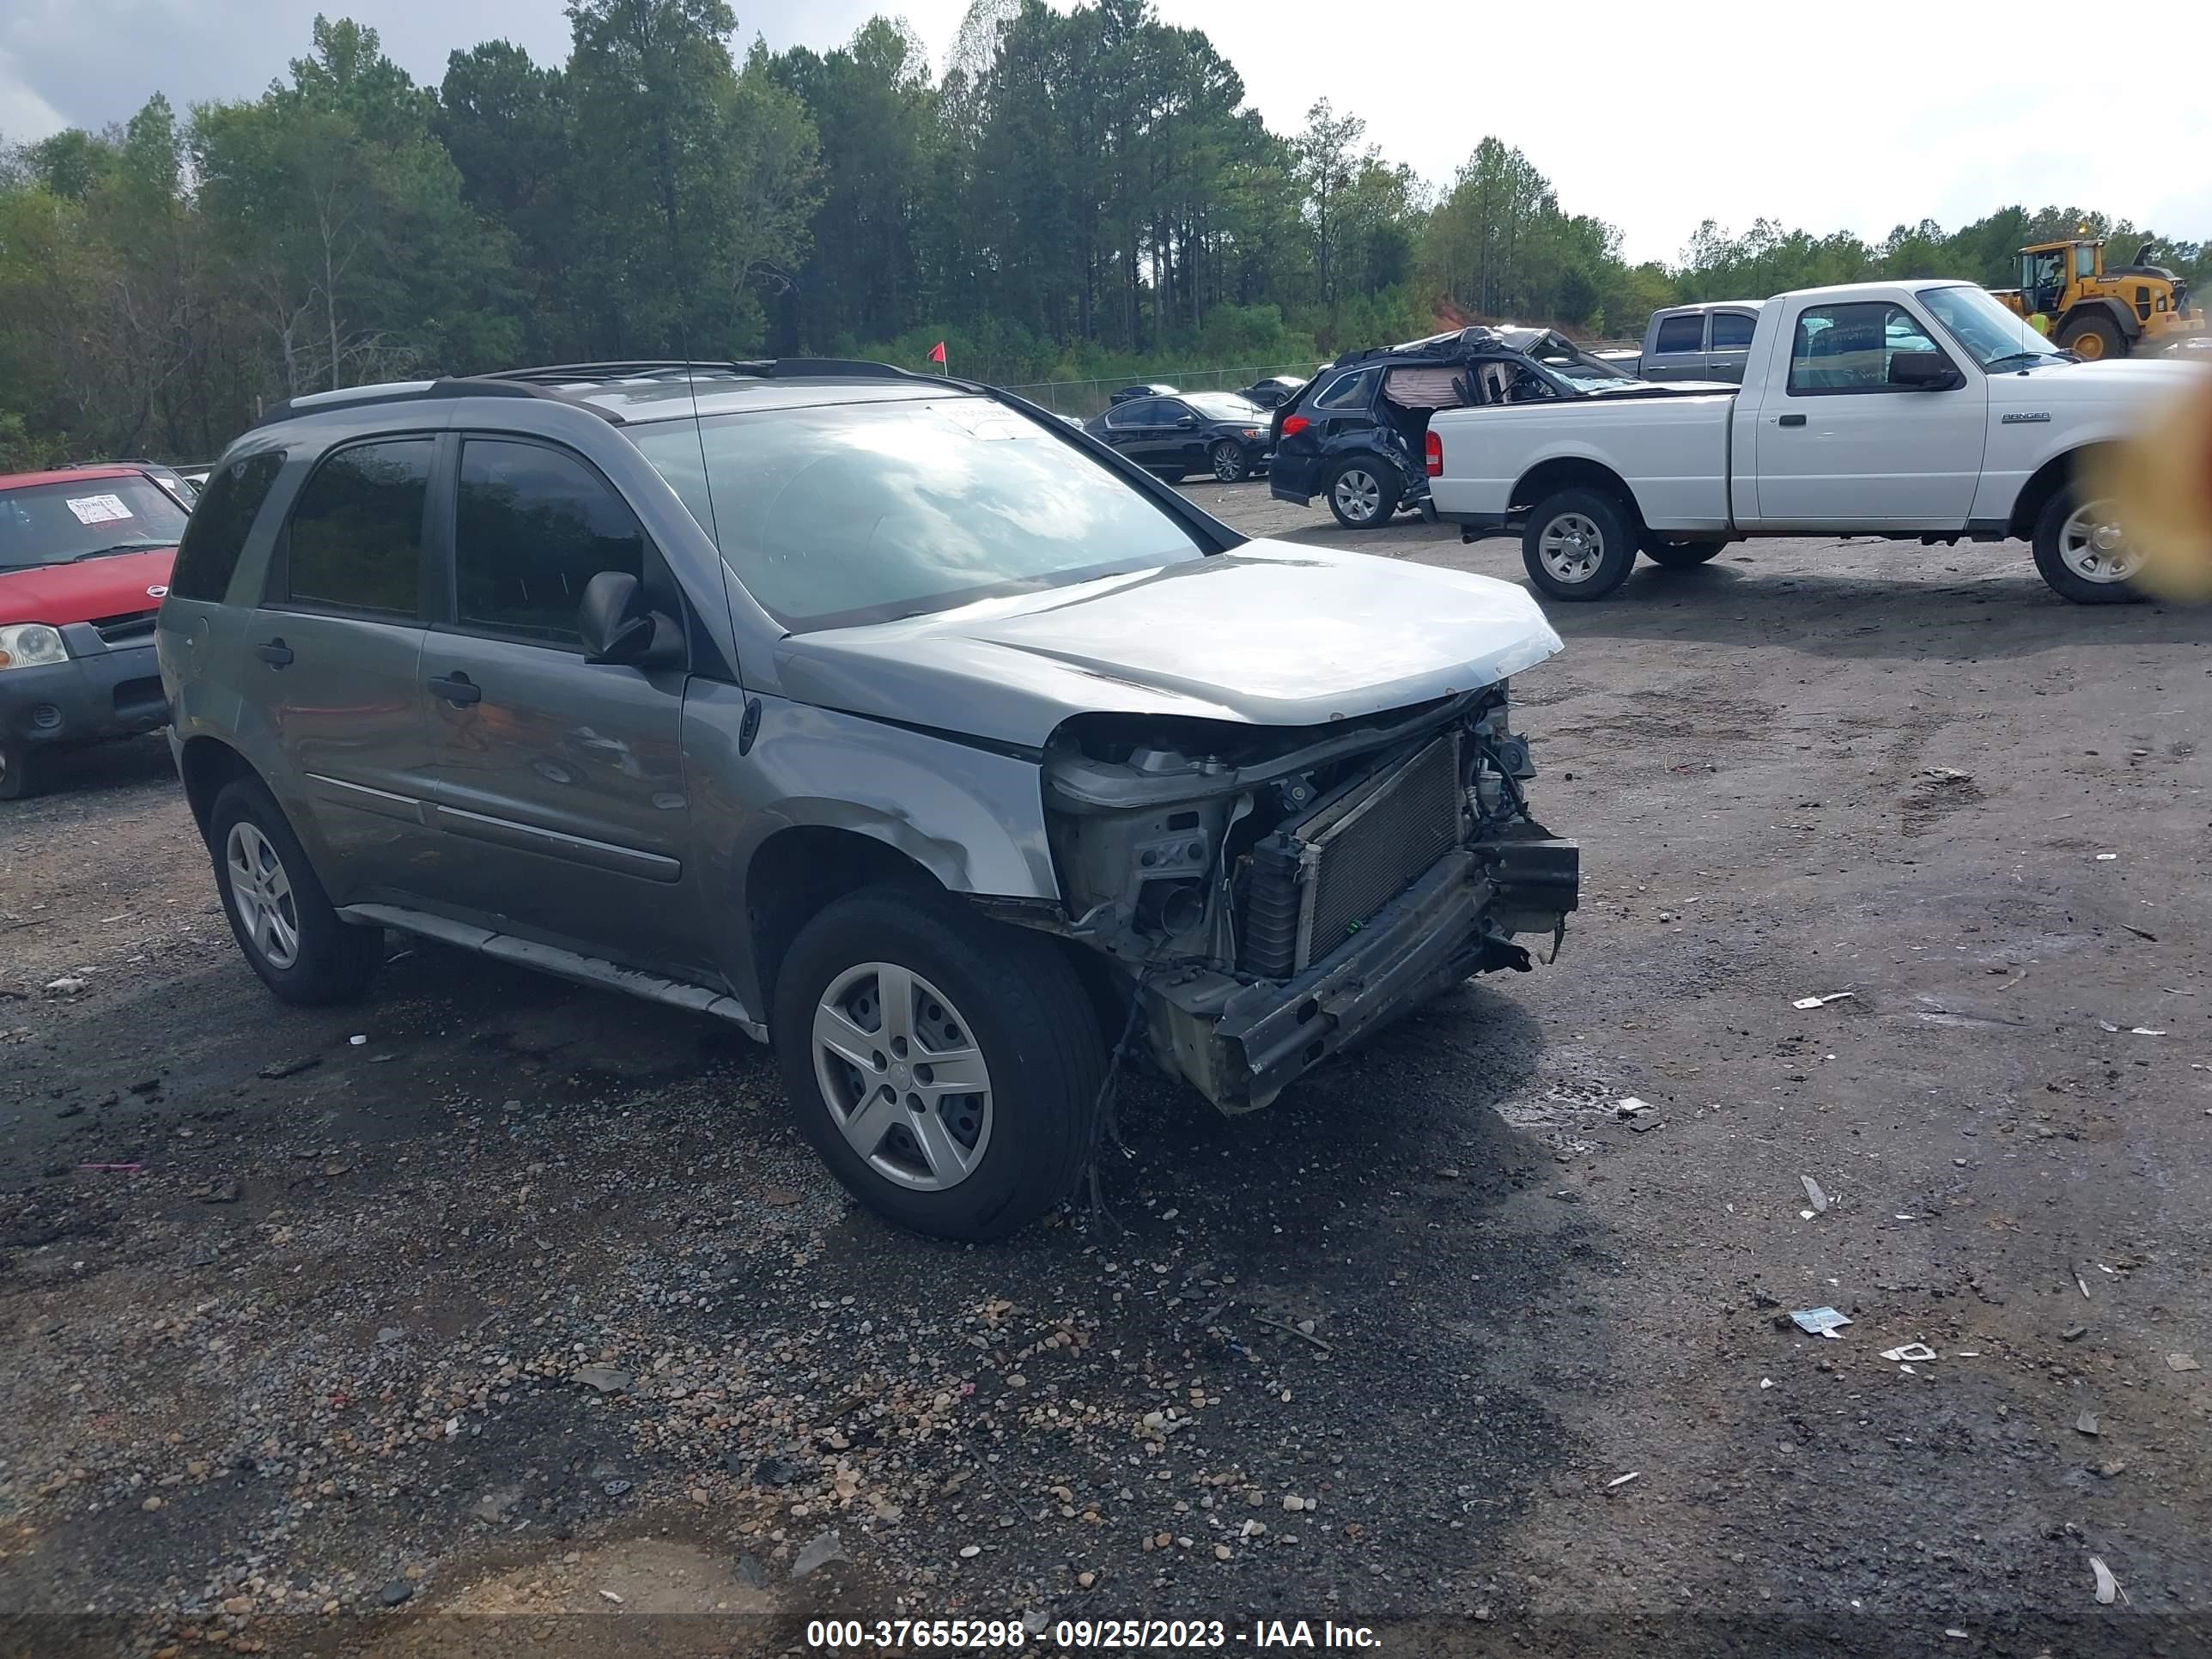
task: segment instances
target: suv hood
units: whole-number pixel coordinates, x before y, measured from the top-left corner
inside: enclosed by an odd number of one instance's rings
[[[1255,539],[1222,555],[901,621],[787,637],[779,647],[778,676],[786,695],[819,706],[1037,749],[1069,715],[1087,711],[1143,713],[1301,727],[1369,714],[1500,681],[1559,652],[1560,640],[1523,588],[1495,579],[1355,553]]]
[[[165,595],[175,556],[173,547],[108,556],[73,563],[0,570],[0,624],[35,622],[57,626],[154,611]]]

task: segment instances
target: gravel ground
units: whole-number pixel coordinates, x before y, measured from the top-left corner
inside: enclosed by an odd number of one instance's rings
[[[163,748],[143,742],[80,757],[66,793],[0,811],[0,1653],[741,1653],[803,1646],[809,1616],[1221,1620],[1233,1649],[1276,1620],[1371,1625],[1402,1653],[2199,1654],[2211,1647],[2212,1306],[2203,1268],[2212,1138],[2212,977],[2206,974],[2208,613],[2066,606],[2036,580],[2026,550],[1805,541],[1761,544],[1687,574],[1643,569],[1612,602],[1553,608],[1568,651],[1520,683],[1540,817],[1584,843],[1584,906],[1556,965],[1468,985],[1246,1121],[1224,1121],[1164,1085],[1133,1085],[1102,1194],[1001,1248],[960,1250],[892,1234],[850,1206],[792,1134],[766,1058],[727,1028],[416,945],[356,1009],[302,1013],[269,1000],[232,946]],[[1518,546],[1412,524],[1357,538],[1249,485],[1193,492],[1234,523],[1519,578]],[[1852,1319],[1837,1340],[1797,1332],[1787,1310],[1829,1304]],[[2094,1557],[2125,1599],[2099,1604]]]

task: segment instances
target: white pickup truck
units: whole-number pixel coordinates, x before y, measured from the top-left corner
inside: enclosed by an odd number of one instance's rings
[[[2082,362],[2059,350],[1978,287],[1945,281],[1854,284],[1784,293],[1760,307],[1741,386],[1699,393],[1628,382],[1604,392],[1438,410],[1429,422],[1430,491],[1438,518],[1462,524],[1466,540],[1520,529],[1530,580],[1555,599],[1597,599],[1620,586],[1641,550],[1663,567],[1702,563],[1732,542],[1754,537],[1863,535],[1928,542],[2030,538],[2039,571],[2059,595],[2084,604],[2139,598],[2130,580],[2141,562],[2110,501],[2086,498],[2081,460],[2137,428],[2161,398],[2206,372],[2200,365],[2145,359]]]

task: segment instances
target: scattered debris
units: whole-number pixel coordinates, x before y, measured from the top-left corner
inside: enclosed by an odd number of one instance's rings
[[[1773,1380],[1770,1377],[1762,1377],[1759,1386],[1762,1391],[1770,1390],[1775,1387]]]
[[[2114,1602],[2119,1595],[2119,1587],[2116,1578],[2107,1565],[2100,1557],[2090,1556],[2089,1562],[2095,1581],[2095,1599],[2100,1604],[2109,1605]]]
[[[192,1194],[197,1201],[204,1204],[228,1204],[238,1202],[243,1193],[242,1182],[235,1176],[215,1178]]]
[[[2095,856],[2095,861],[2116,861],[2119,855],[2116,853],[2099,853]]]
[[[2070,1343],[2078,1340],[2087,1333],[2088,1328],[2085,1324],[2076,1323],[2064,1328],[2060,1334],[2061,1340]]]
[[[2091,1299],[2091,1295],[2085,1277],[2076,1269],[2074,1274],[2076,1285],[2084,1299]]]
[[[1640,1115],[1629,1120],[1627,1126],[1632,1133],[1642,1134],[1662,1127],[1664,1120],[1655,1112]]]
[[[2098,1415],[2094,1412],[2083,1411],[2077,1418],[2074,1425],[2077,1431],[2084,1436],[2094,1437],[2101,1435]]]
[[[2096,1023],[2100,1030],[2109,1034],[2117,1034],[2120,1029],[2114,1024],[2102,1018],[2099,1018]]]
[[[362,1047],[367,1045],[368,1039],[365,1034],[356,1034],[350,1036],[349,1040],[350,1046],[358,1047]]]
[[[2177,1373],[2196,1372],[2202,1369],[2198,1362],[2191,1354],[2176,1352],[2168,1354],[2166,1362],[2171,1370]]]
[[[1623,1119],[1632,1119],[1641,1114],[1653,1109],[1650,1103],[1637,1097],[1625,1097],[1617,1102],[1614,1109],[1617,1115]]]
[[[1881,1358],[1894,1362],[1923,1363],[1937,1359],[1939,1356],[1935,1350],[1923,1343],[1916,1341],[1883,1351]]]
[[[1808,1010],[1816,1009],[1835,1000],[1852,999],[1856,994],[1852,990],[1801,998],[1793,1000],[1793,1007],[1799,1010]]]
[[[1623,1486],[1641,1478],[1642,1471],[1638,1470],[1624,1474],[1607,1482],[1608,1489]]]
[[[301,1055],[284,1060],[273,1062],[260,1068],[257,1075],[261,1079],[272,1080],[290,1077],[313,1068],[322,1064],[321,1057],[315,1055]]]
[[[617,1605],[623,1605],[625,1600],[621,1595],[611,1589],[601,1588],[598,1594],[605,1601]]]
[[[1316,1335],[1310,1330],[1261,1315],[1255,1315],[1259,1323],[1297,1337],[1324,1352],[1334,1353],[1333,1346]]]
[[[1829,1199],[1817,1182],[1810,1176],[1801,1176],[1801,1181],[1811,1208],[1810,1214],[1824,1213],[1829,1205]]]
[[[1852,1323],[1851,1320],[1834,1308],[1823,1306],[1816,1309],[1792,1310],[1790,1316],[1802,1331],[1832,1340],[1840,1340],[1837,1334],[1840,1328]]]
[[[2149,1036],[2162,1036],[2168,1034],[2165,1030],[2138,1026],[2130,1029],[2130,1034]]]
[[[628,1389],[633,1382],[631,1374],[614,1368],[602,1365],[586,1365],[577,1370],[572,1376],[572,1380],[592,1389],[601,1394],[617,1393]]]
[[[2157,942],[2157,935],[2148,930],[2130,924],[2121,924],[2125,931],[2150,942]]]
[[[65,975],[46,982],[42,988],[47,994],[64,997],[77,995],[86,989],[88,982],[84,977],[74,975]]]

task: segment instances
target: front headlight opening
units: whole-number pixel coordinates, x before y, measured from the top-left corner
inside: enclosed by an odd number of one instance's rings
[[[0,626],[0,670],[58,664],[68,660],[69,653],[59,630],[42,623]]]

